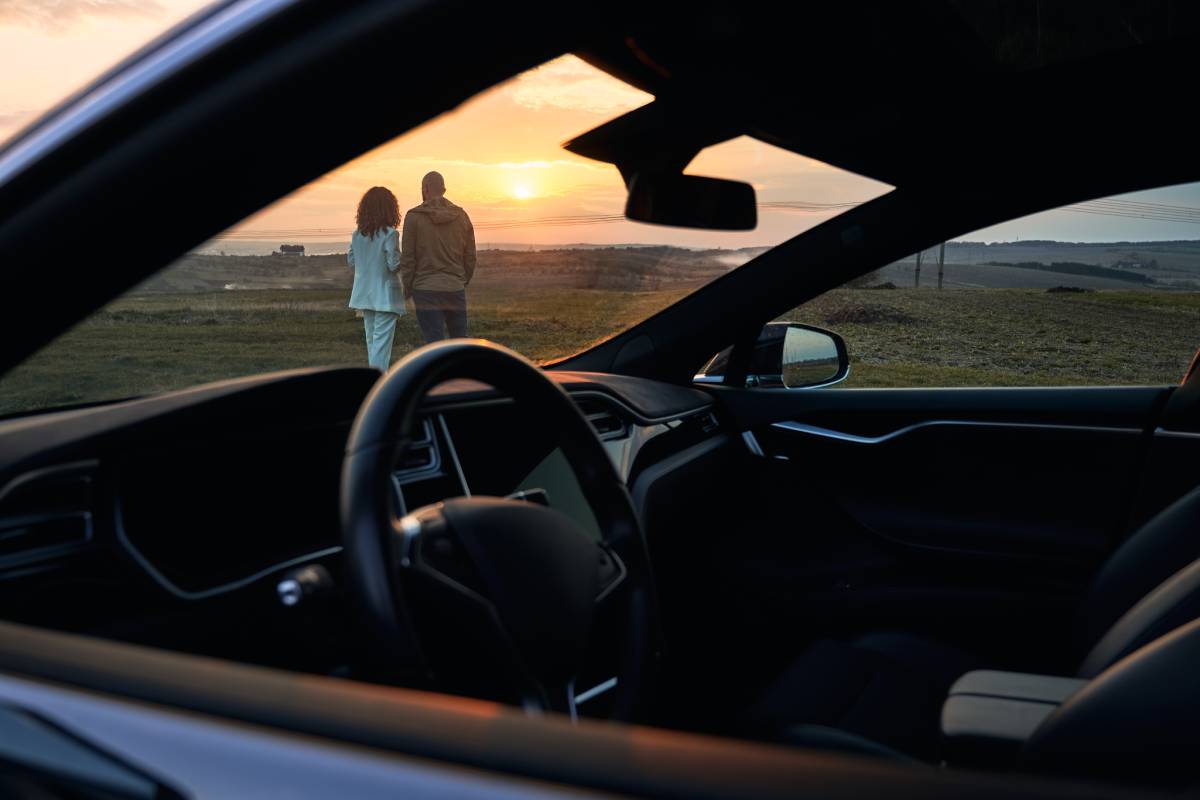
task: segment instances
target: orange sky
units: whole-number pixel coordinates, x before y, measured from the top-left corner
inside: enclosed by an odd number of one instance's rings
[[[160,33],[208,4],[210,0],[0,0],[0,143],[46,110]]]

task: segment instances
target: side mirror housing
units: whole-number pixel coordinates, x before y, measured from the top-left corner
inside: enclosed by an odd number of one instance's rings
[[[840,335],[824,329],[799,323],[773,322],[765,325],[756,342],[748,362],[746,387],[802,389],[828,386],[843,381],[849,375],[849,360],[846,344]],[[708,362],[695,379],[697,383],[723,383],[733,348],[727,348]]]
[[[752,186],[742,182],[690,175],[642,171],[634,174],[629,181],[625,214],[631,220],[671,226],[718,230],[753,230],[757,224],[757,209],[755,192]]]

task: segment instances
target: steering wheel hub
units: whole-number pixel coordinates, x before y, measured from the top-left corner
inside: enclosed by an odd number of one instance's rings
[[[485,606],[495,619],[500,633],[510,640],[522,665],[543,688],[566,688],[578,670],[587,645],[600,584],[599,567],[603,551],[572,519],[553,509],[507,498],[456,498],[412,513],[399,521],[396,563],[400,569],[420,571]]]

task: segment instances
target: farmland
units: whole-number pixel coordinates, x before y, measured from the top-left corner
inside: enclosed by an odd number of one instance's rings
[[[1156,384],[1177,382],[1200,341],[1200,292],[1132,287],[1125,281],[980,264],[948,264],[945,291],[930,290],[937,267],[913,290],[911,265],[897,264],[880,271],[862,288],[837,289],[783,316],[836,330],[847,339],[853,364],[848,386],[914,386]],[[102,310],[0,380],[0,413],[151,393],[237,376],[298,367],[366,363],[360,322],[346,305],[350,274],[341,257],[279,258],[193,255]],[[736,251],[682,251],[669,248],[609,249],[534,252],[484,251],[469,295],[472,333],[508,345],[534,359],[544,362],[578,351],[633,324],[725,272],[740,258]],[[398,357],[421,343],[413,314],[400,318],[394,355]],[[1090,291],[1048,293],[1047,288],[1067,284]],[[865,288],[884,282],[904,288]]]

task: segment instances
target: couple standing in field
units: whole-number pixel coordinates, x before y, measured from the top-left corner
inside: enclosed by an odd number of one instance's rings
[[[406,313],[406,299],[411,298],[424,342],[467,336],[466,288],[475,271],[476,253],[473,226],[466,212],[446,199],[443,175],[431,171],[421,180],[422,203],[404,215],[402,234],[398,233],[401,222],[397,199],[386,187],[369,188],[358,204],[356,224],[347,258],[355,273],[349,307],[362,311],[369,365],[385,371],[389,368],[397,317]]]

